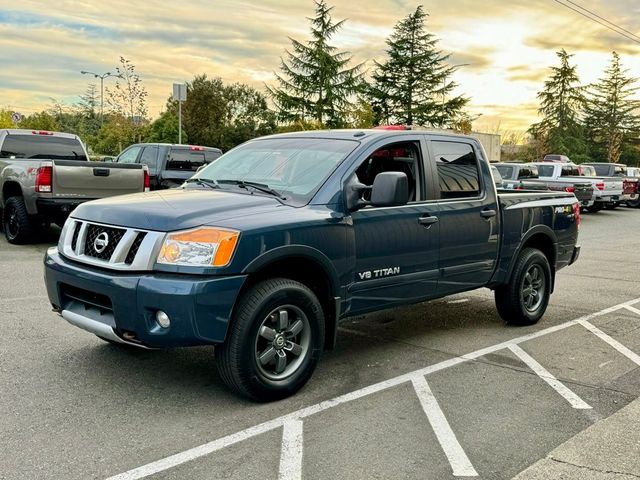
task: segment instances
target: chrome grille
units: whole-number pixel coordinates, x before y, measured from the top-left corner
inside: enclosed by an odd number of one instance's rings
[[[74,219],[70,218],[61,235],[58,247],[61,254],[70,259],[99,267],[117,270],[152,270],[163,240],[166,233],[108,225]],[[100,240],[96,244],[96,238]]]

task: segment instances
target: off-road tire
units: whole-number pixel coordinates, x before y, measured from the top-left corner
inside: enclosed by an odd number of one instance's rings
[[[532,325],[538,322],[545,312],[549,302],[552,285],[552,274],[548,259],[540,250],[533,248],[524,248],[518,257],[508,284],[495,289],[495,301],[498,312],[502,319],[508,324],[520,326]],[[532,272],[535,266],[543,280],[539,292],[536,297],[536,302],[531,309],[527,307],[524,295],[528,283],[527,274]]]
[[[3,212],[2,222],[5,236],[8,242],[12,244],[24,244],[31,241],[36,230],[36,226],[31,218],[28,214],[23,197],[13,197],[9,198],[6,202]]]
[[[297,281],[281,278],[276,278],[263,281],[253,286],[240,298],[233,314],[225,342],[215,348],[216,361],[219,374],[226,385],[234,391],[255,401],[264,402],[285,398],[295,393],[306,384],[316,367],[322,352],[324,341],[324,314],[320,303],[316,296],[308,287]],[[304,353],[290,365],[299,364],[286,378],[278,379],[269,378],[263,367],[259,365],[259,353],[256,349],[261,336],[259,332],[266,319],[271,318],[270,313],[289,306],[298,310],[307,318],[307,347]]]

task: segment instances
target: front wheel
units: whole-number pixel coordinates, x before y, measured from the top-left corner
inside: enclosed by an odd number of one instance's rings
[[[321,354],[324,341],[324,317],[321,305],[314,293],[306,286],[293,280],[279,278],[260,282],[247,291],[240,300],[230,325],[226,341],[215,349],[218,370],[224,382],[233,390],[256,401],[269,401],[284,398],[293,394],[303,387],[314,371]]]
[[[495,290],[495,298],[497,310],[504,321],[509,324],[522,326],[536,324],[546,311],[550,297],[552,277],[551,271],[547,257],[539,250],[532,248],[526,248],[520,253],[508,284]]]

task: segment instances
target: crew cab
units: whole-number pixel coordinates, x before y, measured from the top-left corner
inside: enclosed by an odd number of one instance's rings
[[[594,181],[584,179],[579,177],[580,173],[577,165],[570,163],[560,163],[555,161],[551,162],[535,162],[526,164],[537,169],[539,180],[545,183],[551,191],[563,191],[573,193],[579,201],[582,208],[588,209],[593,206],[597,200],[598,196],[596,192],[597,188]]]
[[[507,189],[522,190],[540,190],[547,191],[549,188],[546,182],[539,179],[538,170],[537,166],[531,164],[515,163],[493,163],[500,173],[503,181],[503,188]]]
[[[258,138],[234,148],[196,174],[179,188],[101,200],[81,205],[66,222],[57,247],[49,249],[44,260],[46,290],[53,308],[68,322],[117,345],[144,348],[215,345],[216,365],[224,382],[235,391],[260,402],[285,397],[299,390],[310,378],[323,350],[335,346],[338,321],[346,317],[429,300],[483,287],[494,289],[498,314],[512,325],[532,325],[544,315],[559,271],[579,257],[578,234],[581,207],[573,194],[562,192],[507,192],[498,194],[480,141],[468,136],[414,131],[338,130],[291,133]]]
[[[185,180],[189,178],[200,168],[214,161],[222,155],[222,151],[217,148],[201,146],[159,143],[138,143],[130,146],[123,150],[114,161],[118,164],[142,164],[147,166],[149,170],[151,190],[173,188],[181,185]]]
[[[595,169],[597,175],[602,178],[607,178],[622,179],[622,194],[619,201],[614,202],[607,207],[614,208],[625,202],[631,202],[633,207],[637,202],[639,197],[639,179],[627,174],[627,166],[622,164],[598,162],[594,163],[585,163],[584,165],[592,167]]]
[[[62,225],[71,211],[80,204],[88,200],[144,191],[148,186],[148,170],[141,165],[111,165],[88,161],[88,155],[79,137],[65,133],[19,129],[0,129],[0,207],[5,235],[9,243],[25,243],[32,240],[38,229],[51,223]]]

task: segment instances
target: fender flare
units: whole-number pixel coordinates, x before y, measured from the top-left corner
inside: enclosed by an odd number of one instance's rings
[[[536,225],[527,231],[522,237],[519,244],[510,261],[506,274],[506,279],[510,279],[516,262],[526,242],[535,235],[541,234],[549,238],[552,244],[554,257],[553,262],[550,262],[550,266],[552,273],[552,292],[555,282],[555,260],[557,257],[557,237],[554,231],[549,227],[545,225]]]
[[[267,266],[280,260],[287,259],[293,257],[302,257],[313,261],[321,267],[327,275],[332,297],[340,297],[340,284],[338,275],[335,267],[330,259],[323,253],[319,250],[305,245],[284,245],[286,246],[277,247],[266,252],[253,259],[242,271],[243,274],[249,274],[254,273]]]

